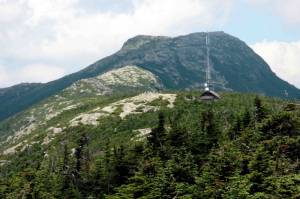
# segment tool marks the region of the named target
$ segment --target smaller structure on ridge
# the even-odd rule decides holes
[[[201,93],[200,99],[204,101],[212,101],[220,99],[220,96],[214,91],[210,90],[211,76],[210,71],[211,73],[210,58],[209,40],[209,33],[207,33],[206,38],[206,51],[207,49],[206,58],[207,58],[206,61],[207,65],[206,74],[206,83],[204,84],[205,90],[202,94]]]
[[[212,101],[220,99],[220,98],[219,94],[209,89],[208,85],[206,88],[205,86],[205,91],[201,94],[200,99],[203,101]]]

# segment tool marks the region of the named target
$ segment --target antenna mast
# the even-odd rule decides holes
[[[207,91],[211,89],[209,89],[211,76],[210,71],[211,73],[210,69],[211,71],[210,66],[210,57],[209,59],[210,55],[209,42],[210,42],[209,39],[209,34],[207,31],[206,38],[206,60],[207,66],[206,73],[206,77],[205,90],[207,90]]]
[[[214,101],[220,99],[220,97],[217,93],[213,91],[214,89],[213,87],[212,90],[210,90],[210,86],[213,85],[211,81],[211,68],[212,70],[210,63],[210,47],[209,32],[207,32],[206,35],[206,62],[207,66],[206,71],[206,79],[205,88],[205,92],[203,93],[202,94],[200,98],[203,101]]]

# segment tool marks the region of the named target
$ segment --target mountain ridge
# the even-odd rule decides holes
[[[59,93],[37,104],[23,112],[12,117],[0,123],[0,141],[7,137],[7,136],[20,138],[31,133],[36,130],[38,126],[42,126],[43,123],[46,123],[64,112],[82,107],[86,104],[90,105],[90,101],[97,100],[97,98],[118,94],[119,95],[131,93],[136,93],[146,91],[152,92],[160,90],[163,88],[158,78],[153,74],[136,66],[124,66],[124,67],[110,71],[95,77],[81,80],[75,82],[69,87],[68,87]],[[11,140],[8,137],[7,141]]]
[[[37,86],[29,92],[23,92],[16,98],[12,98],[11,95],[0,95],[0,121],[9,117],[59,92],[79,80],[94,77],[110,70],[121,67],[125,65],[136,65],[151,72],[159,77],[164,85],[168,89],[197,89],[201,88],[204,81],[205,71],[205,37],[206,33],[192,33],[192,34],[175,37],[151,36],[142,35],[132,38],[125,42],[122,48],[114,54],[100,60],[80,71],[51,82]],[[295,87],[277,77],[263,59],[259,56],[243,42],[237,38],[222,32],[210,32],[211,42],[211,60],[213,67],[213,78],[218,81],[216,85],[216,90],[232,90],[244,92],[255,92],[278,97],[285,97],[285,89],[289,94],[289,98],[298,98],[300,91]]]

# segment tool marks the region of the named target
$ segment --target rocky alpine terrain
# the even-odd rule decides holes
[[[155,75],[160,78],[162,85],[167,89],[189,89],[202,88],[205,79],[206,59],[206,33],[195,33],[187,35],[175,37],[137,36],[126,41],[121,49],[114,54],[100,60],[80,71],[57,80],[46,84],[26,84],[20,85],[10,88],[0,89],[0,121],[8,117],[27,108],[40,101],[58,93],[80,80],[98,76],[113,69],[122,67],[128,65],[138,66],[151,72]],[[253,92],[272,96],[294,98],[299,98],[300,90],[277,77],[271,70],[267,63],[242,41],[234,37],[223,32],[210,32],[210,46],[212,70],[212,79],[216,90],[230,90],[242,92]]]

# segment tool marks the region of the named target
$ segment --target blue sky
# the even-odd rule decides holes
[[[253,44],[260,41],[265,40],[276,40],[288,42],[299,40],[300,30],[297,26],[288,26],[285,22],[283,18],[279,15],[264,7],[252,6],[246,1],[240,0],[242,1],[237,1],[232,10],[232,12],[227,24],[224,26],[224,30],[229,33],[237,36],[241,39],[245,41],[249,44]]]
[[[117,51],[127,39],[139,34],[175,36],[194,32],[222,30],[243,40],[268,62],[274,72],[279,76],[300,88],[300,13],[298,9],[300,5],[300,0],[0,0],[0,88],[23,82],[47,82],[77,71],[98,60]]]

